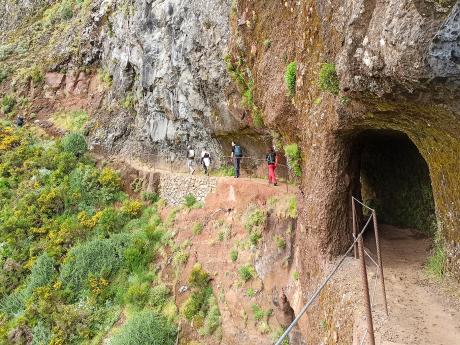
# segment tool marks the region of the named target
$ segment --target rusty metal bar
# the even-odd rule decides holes
[[[365,259],[363,239],[362,236],[359,236],[358,241],[358,247],[360,262],[361,273],[362,277],[362,281],[364,293],[364,297],[367,317],[367,325],[368,323],[367,329],[369,336],[369,341],[370,345],[375,345],[375,338],[374,334],[372,314],[368,283],[366,266]]]
[[[385,285],[383,271],[383,265],[381,256],[380,243],[379,237],[378,224],[375,209],[372,213],[373,221],[375,236],[376,247],[377,255],[377,259],[378,265],[380,272],[380,280],[383,298],[383,300],[386,316],[388,317],[389,313],[388,312],[388,307],[387,302]]]
[[[356,213],[355,202],[353,198],[352,199],[352,213],[353,231],[353,236],[355,240],[356,238],[357,233],[356,220]],[[357,259],[358,257],[358,249],[355,243],[354,250],[354,258]]]

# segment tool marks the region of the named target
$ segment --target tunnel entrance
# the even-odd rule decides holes
[[[376,209],[379,223],[389,224],[404,228],[414,228],[430,235],[436,231],[436,222],[435,209],[428,166],[415,145],[406,134],[398,131],[388,130],[365,130],[354,137],[352,157],[353,156],[355,172],[354,177],[353,194],[360,198],[368,205]]]

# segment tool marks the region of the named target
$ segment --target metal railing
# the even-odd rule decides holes
[[[189,173],[187,166],[187,158],[180,158],[169,155],[165,155],[149,153],[139,153],[137,157],[141,158],[144,164],[148,164],[152,170],[164,170],[172,172],[185,173]],[[255,178],[260,178],[260,176],[254,174],[255,171],[263,166],[268,167],[265,159],[247,156],[240,157],[240,165],[241,177],[246,177],[250,179]],[[277,178],[278,182],[284,183],[287,191],[289,191],[289,185],[295,181],[291,168],[288,164],[277,163]],[[212,168],[211,167],[210,172],[217,171],[224,166],[228,167],[233,166],[233,158],[230,156],[221,155],[214,159],[224,163],[218,167]],[[199,166],[202,158],[195,158],[194,161],[195,166]],[[244,164],[249,161],[251,163]],[[164,167],[162,169],[158,167]]]
[[[356,198],[352,197],[353,238],[353,242],[339,261],[315,291],[307,302],[292,322],[287,328],[274,345],[281,345],[286,337],[287,337],[302,317],[317,298],[323,289],[337,272],[344,262],[347,256],[354,250],[354,255],[355,259],[359,257],[360,263],[360,268],[364,293],[364,299],[366,310],[367,327],[361,339],[360,344],[364,344],[367,336],[371,345],[375,345],[375,340],[372,315],[372,310],[375,294],[377,277],[380,277],[383,298],[386,315],[388,316],[388,311],[383,272],[383,266],[381,257],[377,219],[375,210],[362,203]],[[364,247],[363,240],[363,235],[367,229],[371,221],[373,222],[377,252],[377,263]],[[373,264],[379,269],[375,276],[372,301],[369,294],[369,289],[366,266],[365,256],[368,256]],[[356,207],[355,203],[359,203],[362,206],[368,209],[371,213],[362,229],[357,233],[358,218],[356,212]]]

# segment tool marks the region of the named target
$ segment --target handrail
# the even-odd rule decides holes
[[[374,301],[376,288],[377,276],[381,284],[384,310],[388,318],[388,310],[384,280],[383,266],[380,249],[379,235],[376,211],[363,203],[354,197],[352,197],[353,229],[353,242],[337,264],[322,283],[316,290],[297,316],[274,345],[280,345],[286,337],[292,330],[310,306],[315,300],[326,285],[344,262],[345,258],[349,255],[353,248],[355,248],[355,259],[359,251],[360,266],[367,316],[367,328],[360,342],[360,345],[364,344],[367,335],[369,334],[369,341],[371,345],[375,345],[375,340],[372,316],[372,308]],[[377,253],[377,260],[376,262],[364,247],[363,240],[363,235],[372,219],[373,223]],[[357,219],[355,202],[357,202],[371,211],[370,216],[359,234],[356,234]],[[376,267],[376,273],[374,281],[374,286],[371,299],[369,292],[368,280],[366,267],[365,256],[369,257],[371,261]]]
[[[346,252],[342,257],[339,262],[323,282],[317,289],[310,299],[305,305],[297,316],[293,321],[288,327],[284,333],[283,333],[275,344],[276,345],[281,345],[283,341],[296,325],[300,319],[305,313],[310,306],[315,300],[317,298],[321,291],[326,285],[337,271],[343,263],[348,255],[350,253],[364,233],[366,231],[367,227],[372,219],[372,215],[371,215],[364,226],[361,232],[357,235],[355,239]]]

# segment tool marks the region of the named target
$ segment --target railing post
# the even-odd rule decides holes
[[[385,310],[386,315],[388,318],[389,312],[388,314],[388,309],[387,302],[385,285],[383,271],[383,263],[382,263],[380,247],[379,235],[377,219],[375,209],[373,212],[372,210],[373,223],[375,235],[376,247],[379,270],[380,276],[380,280],[383,298],[383,302]]]
[[[374,334],[372,314],[368,283],[366,267],[364,251],[364,247],[362,235],[360,235],[358,241],[358,248],[359,252],[360,264],[364,294],[364,298],[365,302],[367,317],[369,340],[370,345],[375,345],[375,338]]]
[[[351,198],[352,204],[352,213],[353,231],[353,240],[356,239],[357,234],[356,221],[356,216],[355,201],[353,197]],[[358,255],[357,251],[358,249],[355,243],[354,250],[354,258],[357,259],[357,255]]]

